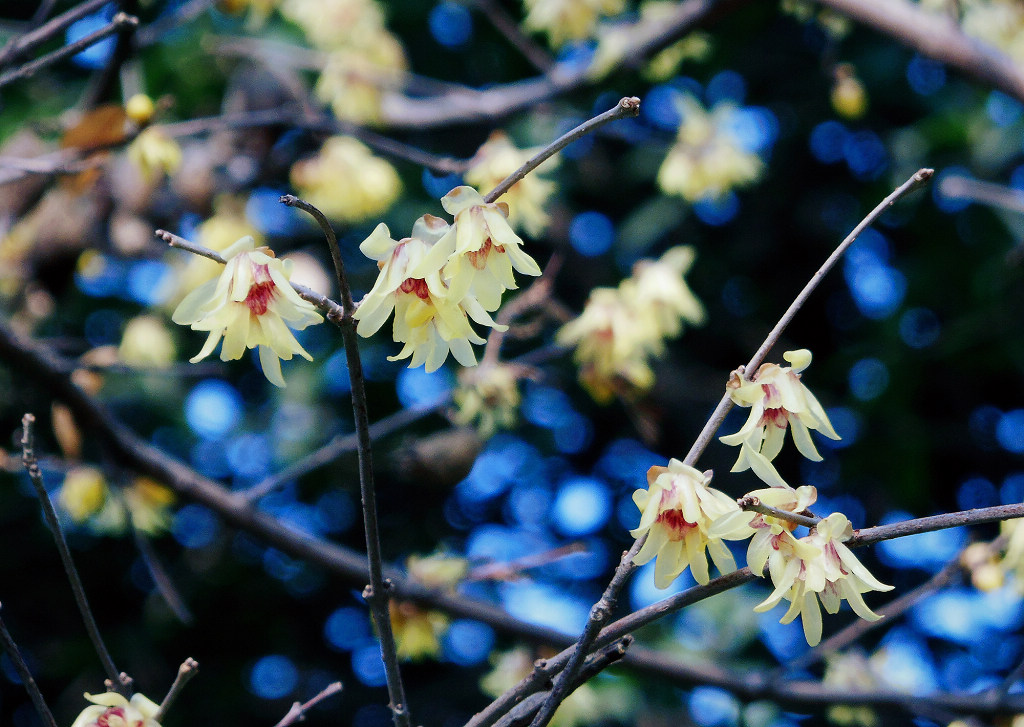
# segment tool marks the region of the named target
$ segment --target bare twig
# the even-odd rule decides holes
[[[23,464],[28,474],[42,508],[44,517],[53,537],[76,602],[83,619],[86,630],[107,675],[108,680],[114,685],[115,690],[123,694],[127,692],[124,675],[118,671],[105,645],[88,603],[84,588],[74,563],[58,519],[45,487],[34,448],[34,434],[35,416],[27,412],[22,418],[22,437],[21,441]]]
[[[353,413],[358,441],[358,459],[370,584],[362,592],[370,608],[380,641],[382,657],[385,665],[391,707],[395,727],[410,727],[411,719],[401,676],[389,609],[389,582],[384,579],[376,502],[369,421],[365,385],[354,318],[355,307],[336,236],[329,222],[318,208],[292,195],[281,197],[282,204],[301,209],[311,215],[321,227],[329,246],[335,268],[344,315],[339,323],[344,343],[351,387]]]
[[[304,719],[307,711],[322,701],[338,693],[342,690],[342,686],[341,682],[333,682],[312,698],[304,703],[295,702],[284,717],[274,727],[286,727]]]
[[[0,641],[15,669],[45,727],[57,727],[57,724],[19,649],[11,636],[2,618],[0,618]]]
[[[488,563],[473,567],[465,577],[464,582],[491,580],[509,580],[528,570],[544,566],[576,553],[586,552],[586,545],[580,541],[508,562]]]
[[[570,144],[606,124],[613,121],[638,116],[640,109],[640,99],[636,97],[623,97],[613,108],[592,118],[563,135],[543,149],[484,196],[485,201],[489,203],[494,202],[530,172],[556,153]]]
[[[162,720],[166,713],[180,693],[191,679],[198,673],[199,664],[195,659],[188,657],[179,667],[177,674],[170,688],[161,703],[156,713],[153,717],[153,720],[158,722]]]
[[[135,542],[144,563],[158,591],[174,615],[184,624],[190,624],[194,621],[192,614],[188,608],[157,555],[147,535],[131,524]]]
[[[110,23],[78,40],[46,55],[0,75],[0,88],[16,81],[30,77],[40,70],[76,54],[110,36],[129,28],[135,28],[138,24],[138,18],[124,13],[118,13],[112,19]]]
[[[815,527],[821,520],[821,518],[807,516],[797,513],[780,509],[765,505],[755,496],[751,495],[747,495],[738,499],[737,503],[741,509],[758,513],[793,523],[811,528]]]

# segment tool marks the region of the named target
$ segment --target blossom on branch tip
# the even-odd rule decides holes
[[[514,232],[507,222],[508,208],[500,203],[487,203],[477,191],[467,186],[459,186],[440,199],[444,209],[455,218],[455,224],[440,237],[414,271],[414,277],[439,269],[448,287],[447,296],[458,304],[468,295],[474,296],[486,311],[492,312],[498,309],[504,291],[517,288],[514,278],[513,269],[525,275],[538,276],[542,273],[536,262],[521,249],[523,242]]]
[[[290,360],[296,353],[311,361],[312,357],[299,343],[289,329],[301,330],[324,320],[312,304],[300,298],[290,284],[291,263],[276,258],[268,248],[255,249],[255,241],[246,236],[224,251],[226,265],[218,278],[207,282],[185,297],[173,313],[172,320],[181,325],[188,325],[195,330],[210,331],[201,352],[189,360],[194,363],[210,355],[223,337],[220,359],[226,361],[241,358],[246,349],[257,348],[264,374],[270,382],[280,387],[285,387],[279,359]]]
[[[393,340],[405,344],[401,352],[388,360],[399,360],[411,357],[410,367],[424,366],[429,373],[440,367],[450,352],[463,367],[477,364],[471,344],[481,344],[485,341],[472,329],[469,320],[500,330],[505,328],[494,322],[472,293],[468,293],[460,300],[454,300],[441,276],[440,262],[435,266],[423,265],[424,259],[435,245],[451,230],[443,219],[424,214],[414,225],[411,237],[398,241],[392,239],[388,227],[382,222],[359,247],[365,256],[378,261],[380,272],[373,287],[360,304],[354,316],[358,323],[357,332],[365,338],[375,333],[394,312]]]
[[[133,694],[130,701],[116,691],[93,695],[85,692],[84,697],[93,704],[82,711],[73,723],[71,727],[161,727],[154,717],[160,709],[158,705],[140,693]]]
[[[822,406],[801,380],[800,373],[811,363],[811,353],[806,349],[784,352],[783,358],[793,366],[784,368],[776,364],[763,364],[749,381],[744,379],[737,370],[733,372],[726,387],[733,402],[742,407],[750,407],[751,411],[745,424],[734,434],[720,437],[720,441],[731,446],[740,445],[740,453],[731,471],[738,472],[750,469],[767,484],[780,487],[787,485],[771,463],[782,448],[786,430],[790,429],[798,451],[809,460],[818,461],[822,459],[811,439],[809,430],[813,429],[834,440],[841,439],[834,430]]]
[[[647,472],[648,490],[635,490],[633,500],[641,512],[640,524],[630,532],[635,539],[647,534],[647,540],[633,559],[633,564],[642,565],[655,558],[655,586],[666,589],[688,566],[697,583],[707,584],[710,578],[705,549],[721,573],[735,571],[735,562],[722,540],[709,534],[712,522],[738,509],[736,502],[724,493],[708,486],[711,476],[672,458],[668,467],[653,466]]]
[[[753,573],[761,575],[774,547],[773,540],[781,530],[793,531],[797,526],[793,522],[751,511],[740,509],[715,520],[710,529],[710,535],[728,540],[740,540],[751,538],[747,552],[747,563]],[[755,497],[766,506],[793,513],[802,513],[817,500],[816,487],[802,486],[796,489],[786,486],[765,488],[748,493],[747,497]]]

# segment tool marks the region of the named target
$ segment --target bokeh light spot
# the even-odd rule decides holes
[[[287,696],[293,692],[298,682],[298,671],[295,665],[288,657],[281,655],[268,655],[258,660],[253,666],[250,673],[249,687],[251,692],[257,696],[266,699],[277,699]]]

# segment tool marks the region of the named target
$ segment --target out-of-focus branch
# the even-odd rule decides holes
[[[16,644],[9,632],[2,618],[0,618],[0,640],[7,655],[15,669],[45,727],[57,727],[57,724],[42,694]]]
[[[135,28],[138,24],[138,18],[124,13],[118,13],[112,19],[110,23],[78,40],[57,50],[0,75],[0,88],[19,80],[27,78],[44,68],[72,56],[110,36],[129,28]]]
[[[88,0],[72,8],[35,29],[22,34],[8,42],[0,53],[0,68],[6,65],[11,59],[36,47],[50,40],[60,34],[73,23],[89,14],[97,11],[109,2],[109,0]]]
[[[472,0],[472,3],[503,36],[539,71],[546,72],[553,67],[554,61],[546,51],[521,31],[517,22],[505,10],[496,0]]]
[[[966,35],[956,21],[946,14],[925,11],[919,4],[903,0],[814,0],[819,4],[885,34],[924,55],[956,68],[967,75],[992,86],[1024,103],[1024,69],[1005,54],[981,41]]]

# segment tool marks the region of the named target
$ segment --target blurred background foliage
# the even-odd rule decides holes
[[[581,386],[569,352],[547,357],[534,380],[521,381],[519,423],[485,441],[445,417],[458,368],[453,360],[432,375],[385,360],[398,351],[385,332],[362,342],[373,421],[400,410],[435,406],[436,412],[374,442],[385,557],[394,565],[438,549],[476,564],[506,562],[579,542],[582,550],[515,579],[462,584],[464,592],[499,603],[517,617],[576,634],[606,582],[639,516],[630,499],[648,467],[685,454],[736,366],[748,360],[776,319],[833,248],[877,202],[922,165],[937,169],[935,183],[900,203],[857,242],[790,327],[769,360],[792,348],[811,348],[816,358],[805,376],[843,439],[817,440],[826,460],[812,464],[785,450],[775,463],[790,483],[817,486],[820,514],[841,509],[856,527],[1024,499],[1022,208],[1024,189],[1024,105],[874,32],[808,4],[744,3],[706,27],[669,71],[618,64],[602,79],[509,116],[409,131],[378,120],[377,131],[441,157],[468,159],[499,128],[520,148],[538,147],[629,94],[642,98],[642,113],[571,145],[544,175],[555,183],[545,231],[524,237],[537,262],[563,257],[548,312],[579,314],[592,287],[618,285],[637,261],[686,243],[697,253],[686,280],[706,309],[706,321],[668,342],[651,391],[598,405]],[[220,248],[252,229],[280,254],[292,254],[312,285],[332,295],[329,257],[316,228],[276,199],[295,191],[293,163],[314,156],[328,134],[285,124],[177,137],[183,160],[167,179],[146,180],[118,144],[90,177],[31,175],[0,186],[0,278],[6,318],[80,364],[77,376],[143,438],[236,489],[248,488],[352,428],[344,354],[336,330],[322,325],[299,334],[316,361],[286,364],[287,389],[269,386],[252,358],[187,365],[201,338],[168,320],[190,261],[151,238],[157,226]],[[20,464],[16,437],[23,412],[37,413],[47,482],[59,499],[69,477],[83,489],[62,499],[70,540],[115,662],[157,701],[186,655],[202,668],[164,724],[268,724],[336,678],[345,692],[314,711],[311,721],[375,727],[389,723],[379,654],[356,583],[340,580],[224,525],[212,511],[176,500],[107,457],[89,431],[78,429],[25,370],[0,367],[0,425],[11,434],[0,497],[0,594],[6,619],[61,722],[69,723],[102,679]],[[301,25],[273,10],[260,20],[246,3],[217,3],[180,25],[164,22],[193,2],[128,2],[146,29],[165,28],[122,66],[122,88],[106,88],[103,103],[122,104],[136,91],[158,100],[154,125],[261,108],[324,108],[313,94],[319,52]],[[1012,586],[981,592],[966,582],[931,597],[866,640],[867,659],[850,668],[880,683],[916,692],[991,686],[1024,655],[1021,600]],[[491,88],[535,76],[531,63],[470,3],[405,0],[380,5],[424,96],[454,84]],[[819,725],[824,715],[795,715],[765,703],[746,705],[710,686],[686,689],[618,667],[599,678],[559,715],[563,724]],[[749,610],[765,593],[762,585],[719,595],[641,632],[642,640],[679,656],[749,668],[771,667],[806,650],[798,627]],[[459,725],[489,701],[481,681],[516,642],[485,624],[407,611],[402,617],[429,621],[426,655],[405,667],[416,722]],[[4,156],[36,157],[56,149],[113,52],[113,42],[3,88],[0,128]],[[657,174],[686,117],[685,100],[730,109],[725,123],[732,145],[758,163],[757,179],[707,195],[663,192]],[[354,452],[283,484],[257,505],[295,529],[363,550]],[[357,247],[380,220],[399,238],[460,179],[402,159],[390,159],[402,187],[384,211],[336,225],[358,298],[369,289],[377,271]],[[862,556],[881,580],[904,592],[940,568],[973,536],[956,530],[889,542]],[[0,658],[0,723],[23,727],[38,723],[6,656]],[[726,476],[736,452],[714,442],[700,464],[717,472],[714,484],[735,497],[760,486],[751,473]],[[550,317],[531,337],[506,342],[505,360],[551,345],[557,326]],[[14,38],[36,10],[32,3],[7,3],[0,12],[0,31]],[[589,63],[598,44],[592,36],[550,51],[560,64]],[[628,606],[641,607],[661,598],[645,568],[629,585]],[[150,548],[184,606],[176,616],[146,566]],[[109,21],[112,3],[48,45],[51,50]],[[975,180],[998,184],[1002,206],[970,201]],[[149,317],[134,354],[122,340],[142,315]],[[134,513],[144,549],[133,540],[122,508]],[[525,9],[511,0],[497,4],[518,23]],[[721,432],[737,431],[747,412],[733,412]],[[639,7],[627,2],[612,23],[636,17]],[[826,636],[850,617],[826,620]],[[519,653],[519,668],[544,652]]]

